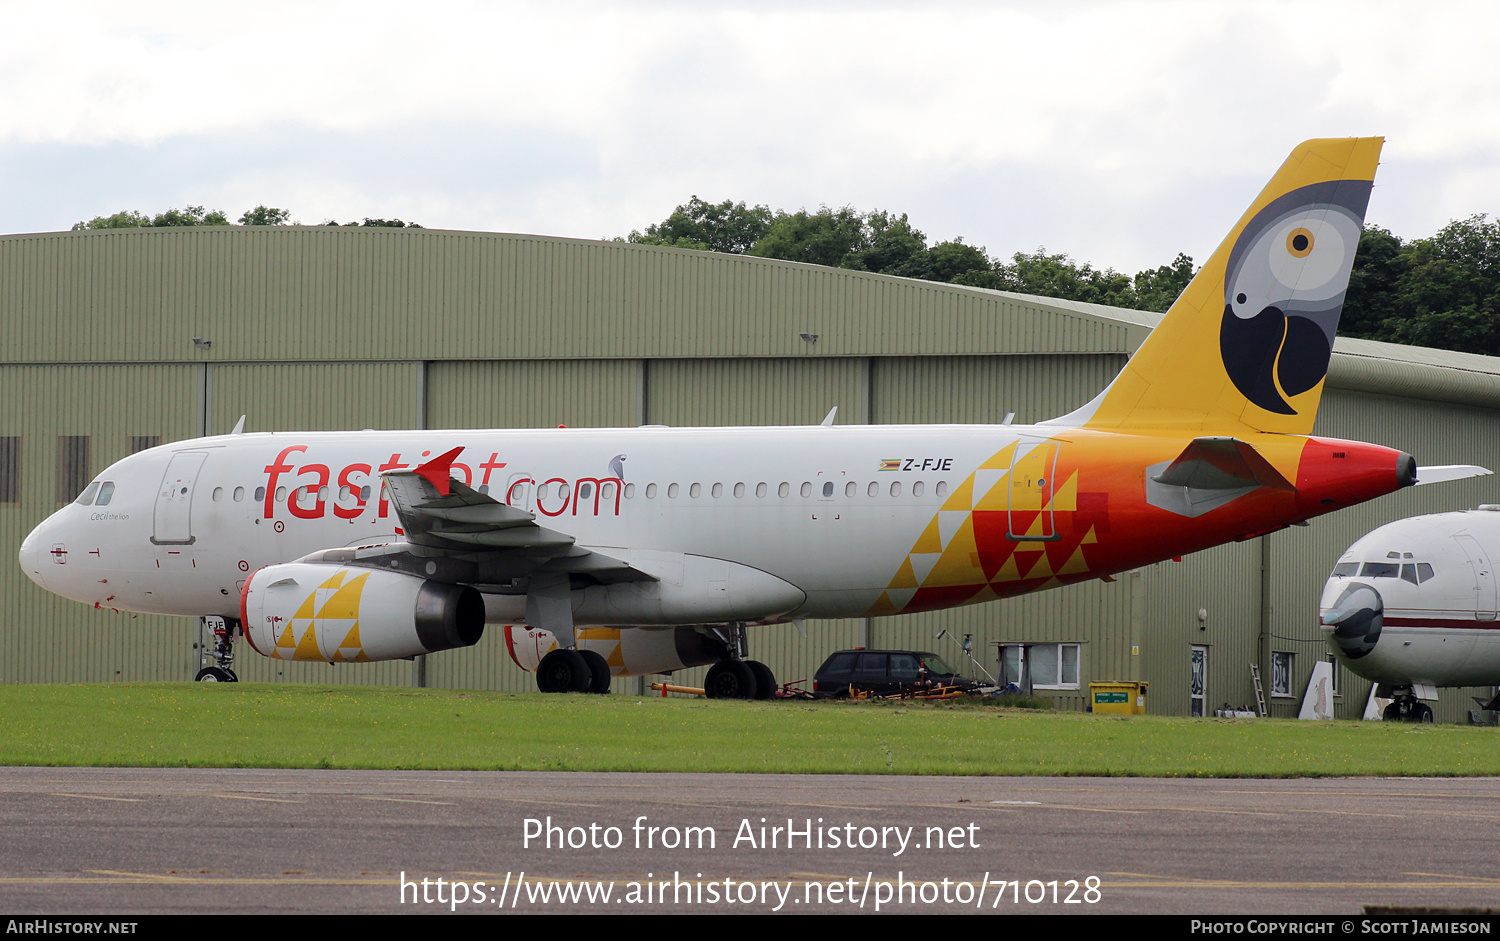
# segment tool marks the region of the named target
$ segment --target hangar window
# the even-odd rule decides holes
[[[58,436],[57,504],[61,505],[70,503],[86,488],[92,476],[90,472],[90,436]]]
[[[1002,651],[1004,660],[1005,682],[1020,682],[1024,663],[1029,663],[1032,687],[1036,689],[1079,689],[1080,644],[1074,643],[1037,643],[1033,644],[1003,644]]]
[[[21,438],[17,436],[0,436],[0,503],[13,504],[19,502],[20,477],[19,458]]]
[[[1271,692],[1273,696],[1292,696],[1293,654],[1289,652],[1272,652],[1272,663]]]

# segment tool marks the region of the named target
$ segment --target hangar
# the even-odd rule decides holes
[[[1159,315],[736,255],[525,235],[402,229],[225,226],[0,236],[0,319],[7,339],[0,363],[0,516],[12,555],[31,528],[117,458],[159,443],[230,430],[242,414],[248,430],[814,424],[836,405],[840,423],[1041,421],[1084,404],[1115,375]],[[1272,716],[1295,716],[1313,663],[1329,658],[1316,625],[1318,592],[1335,558],[1363,532],[1397,518],[1494,502],[1493,485],[1482,478],[1400,492],[1296,528],[1098,581],[1003,602],[904,617],[815,622],[756,629],[751,650],[785,681],[807,680],[829,651],[855,645],[931,649],[960,664],[963,636],[991,672],[1001,644],[1029,644],[1034,680],[1059,708],[1084,709],[1090,681],[1147,680],[1149,712],[1187,716],[1254,702],[1251,665],[1258,667]],[[1334,352],[1316,434],[1370,441],[1411,452],[1423,464],[1476,463],[1500,469],[1500,359],[1341,338]],[[0,575],[5,597],[0,682],[179,681],[199,667],[191,622],[89,609],[42,592],[12,563]],[[311,664],[264,660],[243,649],[235,667],[245,681],[407,684],[494,690],[532,690],[493,630],[477,647],[431,656],[425,663]],[[1361,714],[1369,684],[1335,667],[1338,715]],[[1478,690],[1445,691],[1439,721],[1460,721]],[[701,669],[676,677],[692,686]]]

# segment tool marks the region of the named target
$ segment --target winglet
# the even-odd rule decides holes
[[[414,468],[413,472],[431,482],[441,496],[447,496],[450,492],[449,482],[452,463],[465,448],[461,445]]]
[[[242,435],[244,432],[244,428],[247,416],[242,414],[230,434],[233,435]]]
[[[823,426],[832,426],[837,412],[837,406],[834,406],[820,423]]]

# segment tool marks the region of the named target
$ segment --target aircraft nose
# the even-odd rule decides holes
[[[50,563],[46,549],[43,544],[45,537],[42,531],[45,523],[32,531],[24,540],[19,551],[20,564],[27,576],[40,587],[46,589],[45,579],[46,565]]]
[[[1320,623],[1347,660],[1357,660],[1372,652],[1379,638],[1383,624],[1383,600],[1377,589],[1365,583],[1353,582],[1348,584],[1331,606],[1321,612]]]

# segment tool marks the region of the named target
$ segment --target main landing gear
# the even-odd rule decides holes
[[[238,682],[238,678],[231,666],[234,658],[233,647],[233,636],[240,626],[238,621],[217,616],[209,616],[201,619],[201,635],[205,642],[202,647],[204,661],[212,660],[214,665],[202,667],[195,676],[195,682]],[[210,634],[213,638],[212,647],[208,646],[207,639]]]
[[[705,678],[704,688],[707,699],[751,699],[766,700],[774,698],[777,688],[775,677],[769,667],[758,661],[745,659],[748,654],[748,642],[743,624],[734,624],[724,627],[714,627],[708,633],[724,647],[727,657],[711,666]]]
[[[724,660],[711,667],[705,679],[705,695],[712,699],[744,699],[767,700],[774,698],[777,686],[773,671],[760,661]]]
[[[1392,700],[1382,713],[1383,721],[1400,721],[1420,723],[1434,723],[1434,715],[1431,708],[1417,699],[1411,687],[1401,687],[1393,691]]]
[[[610,692],[611,671],[605,659],[598,653],[588,650],[557,649],[547,654],[541,661],[536,672],[538,690],[545,693],[568,692],[606,694]]]

